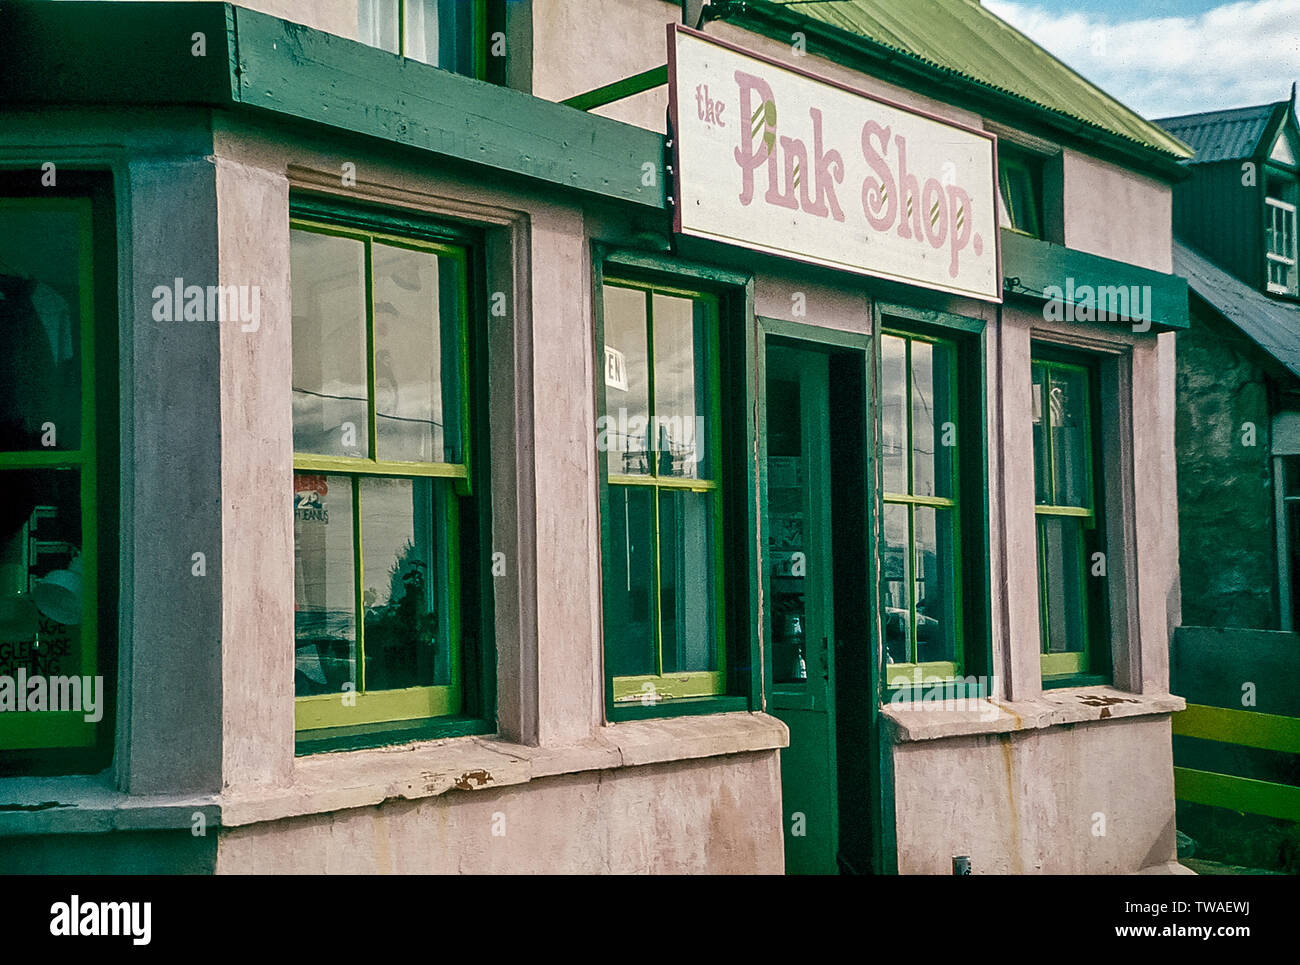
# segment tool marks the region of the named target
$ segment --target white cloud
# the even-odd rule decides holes
[[[1040,44],[1082,75],[1142,115],[1153,118],[1280,101],[1288,96],[1292,81],[1300,78],[1300,0],[1240,0],[1194,16],[1121,20],[1082,13],[1057,14],[1032,3],[1009,0],[983,0],[988,9]]]

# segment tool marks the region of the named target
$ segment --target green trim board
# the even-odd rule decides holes
[[[664,136],[442,69],[327,33],[230,4],[206,2],[161,2],[125,3],[85,0],[55,3],[19,0],[5,5],[0,54],[8,69],[0,74],[0,101],[9,106],[83,105],[184,105],[209,108],[255,109],[279,120],[292,119],[413,148],[442,158],[485,167],[561,187],[658,209],[665,208]],[[191,55],[194,33],[205,35],[205,56]],[[647,163],[655,178],[644,175]]]
[[[655,88],[664,85],[668,82],[668,68],[665,64],[602,86],[567,99],[561,103],[579,110],[588,111]]]
[[[1174,776],[1175,797],[1179,800],[1219,807],[1235,811],[1300,822],[1300,788],[1276,783],[1176,766],[1173,770]]]
[[[1300,718],[1198,704],[1188,704],[1184,710],[1172,716],[1172,733],[1176,736],[1192,737],[1243,746],[1296,754],[1300,754]]]
[[[1061,290],[1063,307],[1089,305],[1082,295],[1089,291],[1094,308],[1102,290],[1109,305],[1112,291],[1139,289],[1150,316],[1150,333],[1186,329],[1189,324],[1188,286],[1185,278],[1152,270],[1055,244],[1004,228],[1001,232],[1004,286],[1007,297],[1018,296],[1039,302],[1047,301],[1051,286]],[[1131,321],[1120,319],[1113,323],[1131,327]]]

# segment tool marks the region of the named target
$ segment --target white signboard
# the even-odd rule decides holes
[[[675,142],[676,231],[813,263],[993,301],[1002,300],[996,204],[995,136],[911,111],[731,46],[675,24],[669,27],[670,106]]]

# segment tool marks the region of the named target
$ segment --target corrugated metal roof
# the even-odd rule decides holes
[[[812,19],[865,38],[1068,117],[1180,159],[1191,155],[1179,140],[1119,102],[973,0],[815,0],[771,0]]]
[[[1159,119],[1156,123],[1185,142],[1196,151],[1190,163],[1203,163],[1252,158],[1276,111],[1284,102],[1264,105]]]
[[[1300,306],[1272,299],[1224,271],[1188,246],[1176,240],[1173,247],[1173,268],[1175,273],[1186,277],[1191,289],[1237,327],[1263,350],[1295,375],[1300,376]]]

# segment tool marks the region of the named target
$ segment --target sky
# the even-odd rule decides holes
[[[1099,87],[1149,119],[1280,101],[1288,98],[1292,82],[1300,79],[1300,0],[1019,0],[983,0],[985,7],[1020,30]]]

